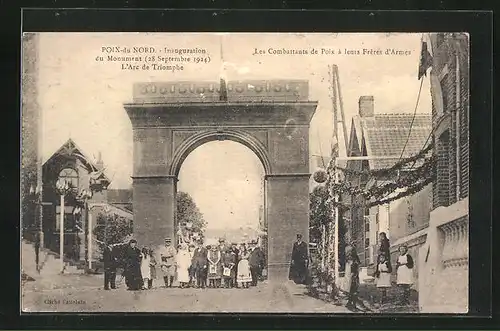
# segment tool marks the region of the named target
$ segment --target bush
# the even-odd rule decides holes
[[[96,237],[101,252],[103,251],[105,243],[106,244],[110,245],[115,244],[122,243],[127,237],[131,235],[133,231],[130,220],[124,217],[114,214],[107,214],[99,213],[97,219],[97,224],[94,230],[94,234]]]

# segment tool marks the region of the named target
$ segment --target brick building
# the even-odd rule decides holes
[[[421,250],[421,256],[418,265],[421,280],[425,285],[419,294],[421,312],[448,312],[453,313],[468,312],[468,278],[469,236],[468,225],[469,221],[468,210],[469,180],[469,39],[467,33],[438,33],[426,36],[432,58],[432,67],[430,71],[432,103],[433,137],[435,144],[435,154],[437,158],[436,171],[436,179],[433,185],[433,202],[425,246]]]
[[[342,215],[347,226],[348,240],[355,244],[363,267],[361,277],[368,277],[369,271],[365,268],[374,266],[377,256],[378,238],[379,232],[385,232],[394,248],[404,242],[408,244],[411,254],[416,256],[424,240],[417,234],[418,240],[409,237],[426,228],[429,222],[429,217],[432,193],[432,187],[428,185],[418,192],[410,196],[382,205],[370,207],[362,207],[367,201],[361,196],[352,197],[347,195],[341,198],[348,204],[353,204],[350,209]],[[359,115],[355,116],[352,121],[348,148],[347,153],[348,157],[362,156],[375,157],[368,160],[348,160],[347,169],[358,171],[388,169],[401,159],[401,151],[405,148],[403,158],[417,154],[424,148],[432,129],[430,113],[416,114],[412,124],[413,114],[409,113],[397,114],[375,114],[374,109],[374,98],[370,96],[361,96],[359,102]],[[376,182],[370,182],[369,176],[346,173],[346,180],[354,186],[363,187],[370,185],[383,185],[392,181],[396,178],[381,178]],[[397,259],[397,254],[393,248],[392,258]],[[418,161],[413,167],[419,167]]]

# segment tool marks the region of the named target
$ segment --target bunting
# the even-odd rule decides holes
[[[422,42],[420,60],[418,71],[418,80],[419,80],[424,76],[426,76],[427,70],[432,66],[432,62],[433,60],[431,55],[428,49],[427,42],[423,41]]]

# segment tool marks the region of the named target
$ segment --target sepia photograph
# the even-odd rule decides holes
[[[41,32],[22,34],[22,77],[20,207],[21,313],[81,313],[306,313],[329,314],[466,314],[469,310],[469,37],[465,32],[413,33],[197,33]]]

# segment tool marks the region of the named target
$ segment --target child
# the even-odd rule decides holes
[[[236,273],[235,266],[237,262],[236,259],[236,255],[232,248],[229,246],[226,250],[225,254],[223,256],[223,271],[224,287],[227,288],[231,288],[234,286],[233,281],[236,275]]]
[[[150,278],[148,282],[148,289],[151,289],[153,286],[153,280],[156,279],[156,264],[157,264],[156,260],[154,256],[154,252],[152,248],[149,248],[148,251],[150,259]]]
[[[141,252],[141,264],[140,269],[141,267],[141,273],[143,280],[143,284],[142,289],[148,289],[149,285],[149,281],[151,278],[151,271],[150,266],[151,258],[149,252],[149,250],[145,247],[144,247]]]
[[[211,245],[208,251],[208,273],[209,287],[213,288],[217,288],[222,275],[222,254],[216,245]]]
[[[413,268],[414,264],[413,259],[408,253],[408,249],[406,245],[399,246],[400,255],[397,262],[397,285],[403,289],[402,304],[407,305],[409,304],[410,288],[413,283]]]
[[[242,247],[240,251],[240,260],[237,267],[237,283],[240,288],[249,288],[249,284],[251,283],[252,279],[248,260],[249,254],[249,253],[246,249],[246,245],[242,245]]]
[[[381,293],[380,304],[384,303],[386,299],[386,294],[387,288],[391,288],[391,278],[392,268],[390,262],[386,258],[386,254],[381,254],[378,258],[378,262],[377,267],[375,273],[376,281],[376,285],[380,292]]]
[[[360,261],[356,251],[356,247],[350,246],[346,251],[346,274],[349,294],[348,295],[348,301],[345,307],[353,311],[358,311],[356,305],[358,301],[359,277],[359,269]]]

